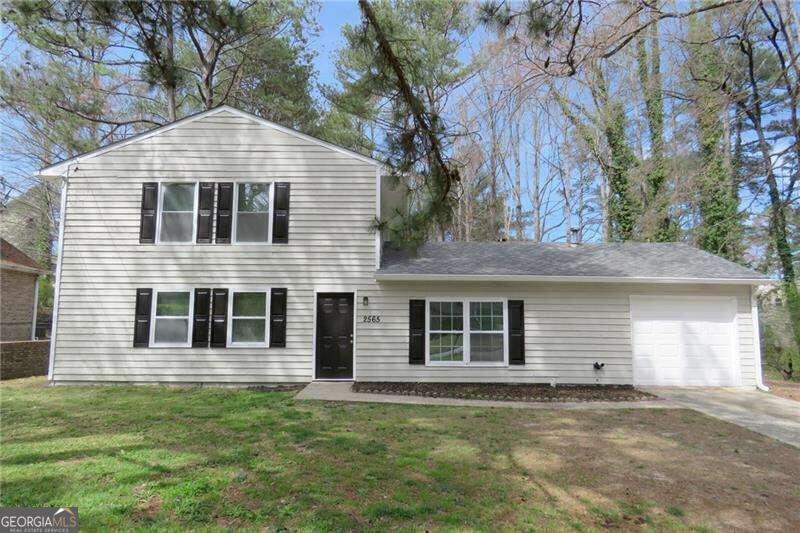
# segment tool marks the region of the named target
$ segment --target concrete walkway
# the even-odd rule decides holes
[[[338,382],[316,381],[310,383],[295,396],[299,400],[320,400],[350,402],[364,402],[425,405],[512,408],[519,409],[552,409],[575,410],[610,409],[655,408],[677,408],[678,406],[669,401],[663,399],[636,401],[608,402],[530,402],[479,400],[428,397],[363,393],[356,393],[351,390],[352,382]]]
[[[710,416],[732,423],[800,448],[800,402],[795,401],[752,389],[730,388],[648,388],[647,391],[678,405],[699,411]]]

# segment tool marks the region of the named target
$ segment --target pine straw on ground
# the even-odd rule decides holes
[[[656,396],[628,385],[559,385],[554,387],[547,384],[462,383],[417,383],[395,382],[355,382],[352,388],[353,392],[362,393],[466,399],[473,399],[507,401],[549,402],[635,401],[656,399]]]

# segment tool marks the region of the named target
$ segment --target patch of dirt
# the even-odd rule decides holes
[[[259,502],[245,494],[243,490],[243,483],[250,483],[245,479],[240,479],[228,484],[223,490],[222,494],[224,499],[229,502],[235,504],[240,505],[252,511],[258,510],[260,506]],[[226,517],[220,517],[224,519]]]
[[[796,382],[781,380],[770,380],[766,380],[766,385],[771,389],[770,393],[786,398],[800,402],[800,382]]]
[[[364,393],[466,399],[474,399],[508,401],[553,402],[627,401],[654,400],[658,397],[628,385],[561,385],[554,387],[546,384],[438,383],[372,382],[355,382],[352,387],[353,392]]]
[[[233,518],[224,516],[217,516],[214,520],[217,525],[224,529],[230,530],[241,529],[241,520],[237,518]]]
[[[153,495],[146,500],[142,501],[137,505],[132,514],[135,520],[139,521],[144,520],[154,520],[161,511],[163,506],[163,501],[160,495]]]
[[[550,417],[538,416],[536,424],[526,424],[521,417],[513,425],[525,428],[526,433],[518,433],[513,458],[521,470],[571,515],[600,527],[627,530],[650,529],[663,531],[672,520],[680,524],[680,531],[695,526],[700,530],[800,531],[800,486],[796,483],[800,472],[800,457],[796,448],[751,432],[746,429],[687,410],[675,409],[630,411],[574,411],[569,414],[578,424],[563,424],[561,415]],[[551,461],[552,456],[563,458],[560,467]]]

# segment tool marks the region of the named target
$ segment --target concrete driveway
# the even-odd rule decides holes
[[[646,389],[658,396],[677,404],[743,427],[800,448],[800,402],[790,400],[752,389],[732,388],[664,388],[659,387]]]

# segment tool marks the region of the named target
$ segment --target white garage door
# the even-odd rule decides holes
[[[740,381],[734,340],[735,302],[734,298],[716,297],[631,296],[631,309],[634,379],[636,385],[693,386],[713,386],[738,385]]]

